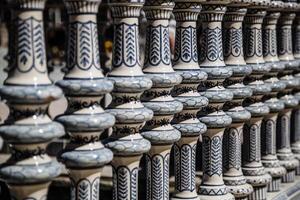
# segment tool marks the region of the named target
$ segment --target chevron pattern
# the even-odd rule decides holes
[[[90,193],[91,195],[91,189],[92,189],[89,181],[84,179],[84,180],[81,181],[77,183],[77,196],[76,194],[77,200],[90,200],[91,198]]]
[[[239,130],[235,128],[231,128],[231,129],[228,135],[228,150],[229,148],[228,157],[228,163],[230,168],[234,168],[238,170],[240,169],[241,165],[241,134],[242,134]]]
[[[35,19],[34,16],[26,19],[22,19],[18,18],[16,20],[18,24],[17,37],[17,49],[18,61],[17,70],[22,73],[26,73],[34,69],[40,73],[46,73],[47,69],[46,62],[45,43],[43,21]]]
[[[202,140],[203,140],[202,146],[203,150],[203,165],[204,173],[209,176],[217,175],[220,176],[222,175],[222,148],[222,138],[218,136],[211,138],[207,136],[203,136]]]
[[[90,200],[99,200],[99,193],[100,187],[99,189],[100,185],[100,178],[98,177],[93,181],[92,186],[91,192],[91,196]]]
[[[232,28],[228,29],[225,29],[224,34],[224,55],[225,57],[229,57],[231,55],[235,57],[239,57],[243,53],[242,36],[243,38],[242,29],[240,28],[238,29]]]
[[[204,29],[204,35],[203,33],[204,38],[205,36],[207,37],[203,39],[204,44],[206,48],[207,53],[204,55],[207,55],[207,57],[206,57],[209,61],[214,62],[218,60],[224,61],[223,55],[222,38],[222,30],[218,27],[213,29],[208,28]]]
[[[157,26],[148,26],[147,30],[146,49],[149,48],[146,52],[145,60],[146,66],[157,66],[160,64],[168,65],[171,64],[171,56],[170,58],[171,53],[170,49],[169,32],[169,27],[167,26],[159,25]]]
[[[69,71],[75,67],[85,71],[93,67],[101,71],[100,60],[99,50],[98,37],[97,24],[92,21],[82,22],[78,21],[74,21],[69,24],[69,36],[68,47],[69,51],[68,58],[68,63]]]
[[[168,153],[164,156],[158,154],[150,156],[151,155],[146,155],[147,171],[147,199],[156,200],[168,200],[169,198],[169,153]]]
[[[196,145],[192,145],[192,146],[187,144],[183,145],[180,147],[176,144],[174,145],[175,163],[176,163],[175,168],[176,190],[179,191],[194,191],[195,189],[195,173]]]
[[[281,28],[278,32],[278,54],[281,55],[288,54],[292,54],[292,30],[289,28]]]

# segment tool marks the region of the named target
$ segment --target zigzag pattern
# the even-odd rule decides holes
[[[174,62],[178,62],[180,58],[180,49],[182,44],[181,43],[181,27],[177,27],[176,29],[175,40],[175,49],[174,58]]]
[[[257,124],[253,124],[250,126],[249,139],[249,152],[250,160],[248,161],[259,161],[260,159],[261,154],[260,151],[260,128]]]
[[[126,55],[124,59],[126,66],[131,67],[133,67],[138,62],[137,55],[137,50],[136,39],[137,26],[135,25],[125,25],[124,23],[125,37],[125,41],[124,39],[125,46],[123,47],[126,54],[124,55]]]
[[[91,190],[90,184],[88,180],[83,180],[78,183],[77,184],[77,195],[76,195],[78,200],[90,200],[90,196]]]
[[[247,40],[245,40],[245,45],[246,55],[247,57],[251,57],[255,55],[256,51],[256,47],[255,43],[256,37],[256,29],[245,28],[245,33]]]
[[[196,188],[196,179],[195,181],[196,173],[196,154],[197,144],[194,144],[192,148],[191,169],[191,191],[194,191]]]
[[[270,37],[271,42],[270,47],[270,53],[272,56],[276,56],[277,54],[277,37],[276,30],[271,30]]]
[[[176,143],[175,143],[173,147],[174,149],[174,154],[175,170],[175,180],[176,180],[175,182],[177,191],[181,191],[181,171],[180,173],[181,165],[180,148]]]
[[[113,67],[120,67],[122,63],[123,53],[123,40],[122,35],[123,37],[123,31],[124,27],[122,25],[118,24],[114,27],[115,34],[114,32],[114,42],[113,55],[112,64],[113,62]]]
[[[171,55],[170,49],[169,32],[169,27],[167,26],[160,25],[156,26],[148,26],[147,31],[147,40],[146,47],[149,49],[145,52],[147,53],[145,61],[146,65],[154,66],[158,66],[161,62],[162,63],[168,66],[171,62],[170,54]]]
[[[113,178],[112,180],[113,184],[114,188],[113,186],[112,196],[113,200],[117,200],[118,198],[118,188],[114,186],[117,186],[118,182],[118,177],[116,169],[113,167],[112,168],[113,174]]]
[[[92,185],[91,196],[91,200],[99,200],[99,191],[100,187],[99,189],[100,183],[100,178],[98,177],[93,181]]]
[[[169,28],[167,28],[163,27],[162,30],[162,46],[163,44],[162,51],[162,62],[167,65],[169,65],[171,62],[170,54],[171,56],[170,47],[170,43]]]
[[[43,23],[39,23],[34,27],[33,32],[34,40],[33,43],[34,47],[36,56],[35,58],[38,62],[40,64],[35,66],[36,70],[42,73],[45,72],[46,66],[46,60],[45,45],[44,34],[44,30]]]
[[[204,173],[208,175],[208,176],[217,175],[221,176],[222,172],[222,146],[222,138],[218,136],[212,137],[214,138],[210,138],[207,136],[203,136],[203,141],[202,146],[204,154],[203,157],[203,163]]]
[[[291,33],[291,29],[287,28],[283,28],[278,31],[278,48],[278,54],[281,55],[288,54],[292,53],[292,44]]]
[[[279,126],[280,126],[279,130],[280,140],[279,138],[280,148],[289,148],[290,146],[290,117],[287,115],[283,115],[279,117]]]
[[[128,187],[128,177],[130,177],[130,174],[129,169],[128,169],[125,167],[119,167],[117,171],[117,191],[118,189],[117,194],[118,195],[116,199],[117,200],[130,200],[130,197]]]
[[[190,28],[186,28],[184,29],[183,29],[181,33],[182,33],[181,38],[182,42],[181,49],[181,57],[182,61],[187,62],[191,61],[192,57],[192,48],[191,50],[192,44],[192,29]]]
[[[90,68],[92,63],[92,58],[91,53],[92,55],[91,48],[92,44],[91,32],[91,27],[89,24],[81,23],[79,25],[78,23],[79,38],[78,45],[79,51],[79,55],[77,58],[77,63],[79,68],[85,70]]]
[[[150,156],[146,154],[145,158],[146,160],[146,175],[147,173],[146,180],[146,186],[147,184],[146,191],[146,197],[147,199],[151,199],[152,189],[151,184],[152,186],[152,181],[151,177],[152,173],[152,167],[151,160]]]
[[[225,129],[223,137],[223,145],[222,150],[223,156],[222,154],[223,158],[222,159],[223,163],[223,167],[224,171],[227,171],[229,168],[229,143],[228,145],[229,141],[228,142],[229,138],[229,133],[231,130],[231,128],[227,128],[229,129]]]
[[[267,119],[269,120],[265,121],[265,146],[266,154],[275,154],[276,152],[275,136],[276,132],[275,128],[276,126],[276,122],[271,119]]]
[[[32,52],[33,50],[32,43],[31,39],[32,35],[31,29],[32,30],[31,21],[18,19],[18,56],[19,64],[20,62],[23,66],[21,70],[20,68],[19,71],[25,70],[26,71],[30,70],[30,65],[26,64],[29,62],[30,57],[33,57]]]
[[[214,29],[206,28],[204,32],[207,34],[205,34],[207,38],[208,39],[205,39],[207,51],[207,59],[212,62],[214,62],[218,60],[223,60],[222,40],[222,32],[220,28],[218,27]]]
[[[82,70],[89,70],[92,66],[99,70],[101,70],[100,63],[99,46],[98,39],[97,24],[92,21],[83,22],[75,21],[69,24],[69,33],[68,48],[69,52],[68,57],[68,62],[69,70],[75,67],[77,67]]]
[[[287,39],[286,37],[287,41],[287,52],[290,54],[294,53],[292,51],[293,46],[292,48],[293,44],[292,46],[292,31],[289,27],[289,29],[287,29]]]
[[[75,23],[69,23],[68,30],[68,49],[69,53],[67,54],[68,58],[67,56],[68,65],[67,66],[69,69],[70,70],[75,67],[76,63],[75,61],[76,57],[77,48],[76,44],[77,38],[77,24]]]
[[[150,30],[149,31],[148,36],[149,34],[151,39],[149,41],[150,43],[149,48],[150,46],[149,52],[149,56],[148,54],[149,60],[150,65],[155,66],[159,64],[161,59],[161,52],[162,54],[160,47],[161,49],[160,44],[161,46],[160,40],[161,36],[160,35],[160,30],[161,29],[152,27],[148,29]]]
[[[93,41],[93,50],[94,54],[93,59],[94,57],[94,62],[95,68],[98,68],[96,69],[101,70],[100,57],[99,45],[98,34],[98,30],[96,25],[94,24],[93,23],[92,28],[93,32],[92,30],[93,37],[92,35]]]
[[[240,56],[243,52],[242,51],[243,47],[242,43],[242,39],[241,39],[243,35],[242,33],[242,29],[240,28],[238,29],[232,28],[228,29],[225,29],[224,33],[225,39],[224,38],[225,43],[224,48],[224,53],[226,57],[230,56],[231,55],[235,57],[236,57]]]
[[[198,62],[198,53],[197,38],[197,33],[196,28],[193,27],[192,30],[192,57],[194,62]]]
[[[256,53],[258,57],[263,56],[263,52],[262,41],[262,31],[261,29],[257,29],[256,32],[256,38],[257,36],[256,42],[257,46]]]
[[[231,149],[231,151],[229,151],[229,154],[228,158],[229,166],[234,168],[238,170],[240,169],[241,163],[241,135],[236,128],[235,129],[231,129],[231,130],[228,135],[228,148]],[[233,152],[232,150],[233,148],[234,150]]]
[[[138,198],[138,192],[137,194],[138,184],[137,186],[138,182],[138,168],[134,168],[131,173],[131,196],[130,200],[137,200]]]
[[[164,162],[163,170],[164,172],[164,179],[163,183],[164,195],[163,199],[160,200],[169,200],[169,161],[170,155],[169,153],[165,155],[164,159],[163,163]]]
[[[205,60],[206,56],[206,42],[207,44],[206,30],[202,30],[199,42],[199,59],[202,63]]]
[[[165,186],[163,181],[164,176],[163,171],[163,161],[161,157],[162,156],[157,155],[153,157],[152,158],[152,172],[150,177],[152,178],[152,185],[151,183],[152,191],[152,198],[150,199],[157,200],[161,200],[165,199],[162,197],[164,196],[163,191],[163,187]]]
[[[192,164],[193,160],[192,159],[192,155],[193,147],[192,147],[189,145],[183,145],[181,148],[181,169],[180,167],[181,173],[181,191],[184,190],[186,190],[191,191],[193,186],[191,183],[191,179],[193,178],[191,173],[192,169]]]

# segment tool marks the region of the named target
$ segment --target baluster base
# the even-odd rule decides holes
[[[295,181],[295,179],[296,169],[291,169],[293,170],[287,170],[287,172],[282,178],[282,183],[291,183]]]
[[[248,200],[267,200],[266,193],[267,195],[267,187],[266,185],[264,186],[253,187],[254,191],[254,192],[249,195]]]
[[[269,185],[268,183],[267,191],[270,192],[278,192],[280,189],[281,181],[281,177],[273,177],[271,182],[270,183]]]
[[[228,193],[229,191],[232,195],[233,194],[236,199],[247,199],[248,196],[253,192],[253,188],[250,184],[244,183],[243,183],[239,185],[228,185],[225,181],[226,187],[227,185]]]
[[[248,197],[249,200],[266,200],[267,190],[267,185],[271,182],[272,178],[268,173],[265,173],[265,174],[249,176],[245,176],[247,183],[251,184],[253,188],[253,193],[251,193]]]
[[[199,190],[198,193],[200,194],[199,197],[202,200],[233,200],[235,199],[233,195],[232,194],[227,192],[227,189],[225,185],[221,186],[213,186],[201,185]]]

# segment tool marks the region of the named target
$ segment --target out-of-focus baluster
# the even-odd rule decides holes
[[[99,199],[99,191],[101,171],[103,166],[111,161],[113,156],[112,152],[108,149],[104,147],[100,140],[100,136],[104,130],[113,126],[115,121],[114,116],[105,112],[101,106],[101,101],[105,94],[113,91],[113,82],[103,76],[100,63],[97,23],[96,15],[98,11],[100,0],[64,0],[69,16],[68,32],[67,65],[68,71],[62,80],[58,81],[56,84],[62,88],[69,103],[67,111],[62,115],[58,116],[56,120],[63,124],[71,138],[69,143],[60,156],[67,168],[72,182],[71,189],[71,200],[86,200]]]
[[[280,62],[277,53],[277,41],[276,26],[281,13],[279,11],[282,7],[284,2],[275,0],[277,1],[271,1],[271,5],[268,10],[267,14],[264,20],[263,29],[263,52],[264,56],[265,64],[271,66],[271,71],[263,77],[265,83],[269,84],[272,90],[268,95],[265,95],[263,99],[265,103],[270,109],[270,113],[264,117],[262,125],[262,136],[261,134],[262,142],[262,162],[267,172],[272,176],[272,180],[268,187],[268,192],[275,192],[280,190],[281,178],[286,172],[285,168],[283,168],[280,164],[276,154],[276,129],[278,113],[284,109],[284,103],[278,100],[277,96],[278,92],[284,90],[286,86],[283,81],[279,81],[277,77],[278,73],[285,68],[284,64]]]
[[[10,73],[4,84],[0,89],[0,94],[3,99],[6,99],[10,108],[10,115],[4,126],[0,126],[0,133],[7,143],[11,145],[12,152],[12,156],[1,166],[0,173],[1,178],[4,179],[9,186],[12,199],[21,200],[29,199],[38,200],[43,200],[47,198],[48,186],[52,180],[60,174],[60,165],[46,154],[46,146],[53,139],[64,135],[64,129],[62,125],[51,120],[47,113],[49,103],[61,97],[63,92],[57,87],[53,86],[48,76],[44,32],[43,15],[43,11],[45,4],[45,0],[19,0],[12,2],[14,9],[13,27],[14,33],[13,41],[14,48],[10,48],[9,68]]]
[[[298,81],[292,74],[295,69],[296,71],[298,67],[293,55],[292,30],[292,25],[296,15],[295,16],[294,10],[296,4],[291,1],[285,1],[277,27],[278,41],[278,52],[279,58],[285,66],[285,70],[282,70],[279,74],[280,79],[287,85],[284,91],[279,93],[280,100],[284,101],[285,109],[279,113],[277,124],[277,155],[281,163],[281,165],[285,167],[288,173],[282,178],[282,182],[286,183],[294,181],[295,177],[295,169],[299,166],[299,162],[294,156],[291,150],[290,138],[291,130],[291,117],[292,109],[296,107],[299,103],[297,99],[292,95],[292,90],[299,85]]]
[[[264,74],[268,73],[272,66],[265,64],[263,57],[262,24],[266,13],[265,9],[269,6],[270,1],[254,1],[252,5],[248,7],[248,11],[245,18],[244,37],[248,39],[245,41],[245,58],[247,65],[252,68],[252,73],[246,77],[245,82],[253,91],[253,95],[243,102],[245,107],[251,114],[251,119],[247,121],[244,126],[243,149],[243,159],[242,170],[246,178],[247,182],[253,186],[254,192],[249,197],[250,200],[259,199],[264,200],[266,199],[267,187],[271,180],[271,176],[266,172],[261,160],[261,126],[263,117],[267,115],[270,111],[269,107],[265,104],[261,102],[263,96],[271,92],[271,87],[261,80]]]

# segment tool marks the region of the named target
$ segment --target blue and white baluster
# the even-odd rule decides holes
[[[109,79],[113,80],[115,84],[112,94],[112,103],[107,110],[115,116],[116,120],[112,135],[106,142],[106,146],[110,148],[114,153],[114,157],[112,161],[113,173],[113,200],[125,199],[138,200],[138,172],[141,158],[144,153],[149,151],[151,145],[149,141],[143,138],[140,133],[140,129],[144,126],[145,122],[149,120],[153,117],[153,111],[145,107],[140,101],[140,96],[145,90],[150,89],[152,85],[152,81],[144,75],[140,61],[139,42],[139,18],[141,9],[144,3],[143,0],[138,1],[134,0],[111,0],[110,4],[114,21],[114,37],[112,61],[113,70],[108,75]]]
[[[69,143],[64,150],[60,157],[68,170],[71,181],[71,200],[90,200],[99,199],[99,191],[101,171],[103,166],[111,161],[113,157],[112,151],[104,147],[100,140],[100,136],[104,130],[113,126],[115,122],[114,116],[104,111],[101,107],[101,101],[105,94],[113,91],[113,82],[104,77],[100,64],[99,45],[98,47],[97,14],[100,0],[94,0],[90,1],[84,0],[64,0],[69,16],[68,33],[68,54],[67,63],[68,71],[62,80],[56,83],[62,88],[68,101],[68,110],[62,115],[57,117],[56,120],[62,123],[71,138]]]
[[[200,69],[198,62],[197,35],[196,34],[196,21],[201,9],[200,1],[195,0],[187,2],[182,0],[179,0],[175,2],[174,14],[176,21],[176,36],[175,49],[174,68],[183,78],[182,83],[174,87],[172,94],[177,101],[183,103],[183,111],[175,115],[173,122],[173,126],[181,132],[181,139],[174,144],[175,166],[175,192],[172,199],[195,199],[199,199],[196,188],[196,176],[195,172],[196,158],[196,147],[199,135],[206,132],[206,125],[200,122],[197,118],[197,114],[200,109],[208,105],[208,99],[202,96],[196,91],[199,84],[207,79],[207,74]]]
[[[223,104],[227,101],[231,101],[233,97],[233,93],[223,87],[223,81],[232,75],[232,70],[226,67],[224,62],[223,51],[222,28],[222,22],[226,9],[226,5],[230,1],[210,1],[201,3],[203,7],[200,16],[202,23],[202,30],[200,36],[200,68],[208,74],[208,80],[204,83],[200,84],[199,89],[200,94],[208,98],[209,104],[206,108],[202,108],[198,116],[201,122],[206,123],[208,131],[202,135],[202,149],[203,175],[201,184],[198,191],[200,199],[206,200],[213,199],[221,199],[225,200],[234,199],[234,196],[228,192],[223,180],[222,157],[222,147],[223,135],[225,128],[230,125],[232,121],[231,117],[225,114],[222,110]]]
[[[247,65],[244,59],[243,46],[243,41],[242,22],[247,11],[246,7],[249,5],[249,1],[244,1],[234,0],[227,6],[227,10],[224,17],[224,42],[225,40],[224,49],[225,63],[227,67],[232,69],[233,75],[225,80],[226,88],[234,94],[233,100],[226,102],[223,108],[232,119],[232,124],[225,130],[223,142],[223,169],[224,173],[223,177],[225,184],[236,199],[247,199],[248,195],[253,192],[252,186],[246,182],[246,180],[242,173],[241,162],[241,146],[243,135],[243,126],[245,122],[251,118],[251,113],[241,106],[244,99],[252,96],[252,91],[249,86],[245,86],[243,83],[245,76],[251,74],[252,68]]]
[[[146,171],[147,175],[146,179],[147,195],[146,200],[156,199],[165,200],[169,199],[169,167],[170,151],[173,144],[180,139],[180,132],[171,125],[170,123],[173,118],[174,114],[181,112],[183,108],[183,106],[181,102],[175,100],[171,95],[171,90],[182,81],[182,77],[172,69],[170,43],[169,24],[169,19],[173,9],[174,5],[173,1],[147,0],[143,9],[144,10],[148,21],[146,33],[146,43],[145,62],[143,72],[153,81],[153,86],[143,94],[142,99],[143,104],[154,112],[154,116],[152,120],[148,121],[144,127],[142,135],[150,141],[152,146],[150,151],[145,155],[146,165]]]
[[[0,89],[1,98],[6,100],[10,110],[10,114],[4,125],[0,127],[0,133],[6,143],[10,145],[12,154],[10,158],[0,167],[0,176],[8,185],[10,189],[11,198],[18,200],[43,200],[47,198],[48,187],[52,180],[60,175],[61,169],[58,163],[46,154],[46,148],[49,142],[64,135],[64,129],[61,124],[52,121],[47,112],[49,103],[62,97],[62,91],[51,83],[48,75],[44,33],[43,12],[45,5],[45,0],[20,0],[14,2],[14,41],[12,50],[9,65],[10,73],[4,84]]]

